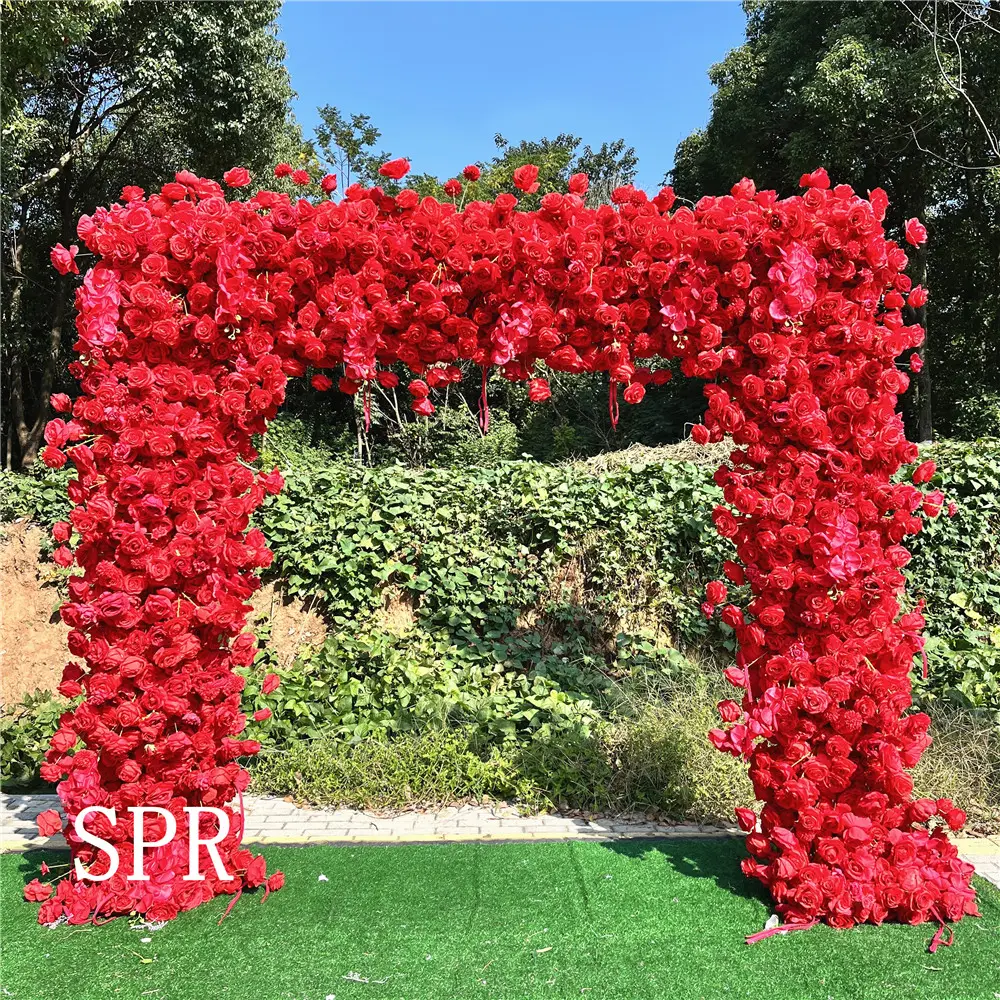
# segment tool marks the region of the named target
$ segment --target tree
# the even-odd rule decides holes
[[[372,152],[374,145],[381,136],[381,132],[372,123],[370,116],[356,113],[347,119],[336,106],[326,105],[317,109],[322,123],[314,129],[318,150],[325,162],[337,171],[343,189],[354,183],[385,186],[385,181],[377,175],[379,166],[391,158],[389,154]]]
[[[4,425],[6,464],[32,464],[48,417],[48,397],[58,382],[71,326],[68,320],[75,278],[53,273],[47,255],[54,243],[73,244],[77,218],[116,198],[124,184],[159,185],[181,167],[215,178],[237,163],[263,176],[277,159],[296,158],[302,150],[301,136],[288,108],[292,94],[274,21],[280,5],[272,0],[235,3],[116,0],[40,3],[4,0],[4,58],[0,93],[3,103],[2,301],[3,317]]]
[[[990,137],[997,134],[998,106],[989,96],[1000,92],[1000,40],[997,4],[982,4],[983,17],[966,27],[959,55],[936,43],[918,17],[932,18],[935,2],[850,2],[794,4],[748,0],[747,42],[711,69],[709,76],[716,88],[709,123],[679,144],[671,177],[680,195],[690,197],[726,190],[742,176],[751,176],[761,185],[791,194],[801,174],[823,164],[834,178],[864,192],[881,185],[892,199],[887,224],[898,232],[907,217],[927,218],[932,237],[926,251],[909,249],[914,280],[930,285],[931,306],[912,317],[929,331],[923,354],[926,362],[906,400],[908,432],[919,441],[932,436],[931,374],[934,370],[940,416],[947,427],[962,394],[1000,385],[1000,237],[996,228],[998,180]],[[969,274],[982,284],[970,289]]]

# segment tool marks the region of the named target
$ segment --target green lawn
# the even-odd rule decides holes
[[[414,1000],[557,998],[818,1000],[892,997],[896,1000],[996,1000],[1000,995],[1000,892],[980,881],[982,920],[965,919],[956,929],[955,946],[926,954],[933,926],[866,928],[841,933],[822,927],[745,946],[744,936],[762,928],[769,911],[763,896],[739,872],[739,842],[672,840],[616,843],[484,844],[374,847],[266,848],[270,866],[284,869],[288,884],[261,907],[258,894],[245,894],[220,928],[215,924],[229,900],[222,897],[155,932],[132,930],[124,919],[97,928],[38,927],[35,906],[19,901],[23,883],[35,875],[41,853],[0,857],[4,996],[21,1000],[216,1000],[323,1000],[327,997]],[[345,980],[352,972],[368,982]]]

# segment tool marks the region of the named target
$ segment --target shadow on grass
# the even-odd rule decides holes
[[[761,883],[744,875],[739,863],[746,854],[742,840],[738,838],[686,838],[641,838],[603,842],[602,847],[628,858],[643,859],[660,856],[679,874],[694,878],[712,879],[718,887],[734,895],[761,902],[766,906],[771,906],[770,896]]]
[[[35,848],[18,854],[18,872],[22,875],[25,886],[36,877],[43,882],[52,881],[62,875],[69,870],[70,857],[68,849],[55,849]],[[41,875],[41,866],[43,862],[55,870],[46,875]]]

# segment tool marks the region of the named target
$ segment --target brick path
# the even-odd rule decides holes
[[[608,840],[642,837],[728,836],[738,833],[734,828],[660,824],[637,820],[608,818],[592,820],[554,815],[522,816],[511,806],[477,807],[473,806],[451,807],[431,812],[406,812],[388,816],[348,809],[308,809],[279,798],[245,796],[247,815],[245,842],[261,844],[385,844],[470,841],[553,840]],[[62,837],[43,838],[38,834],[35,819],[44,809],[59,808],[58,796],[41,794],[19,795],[0,794],[0,851],[20,851],[36,847],[65,847]],[[958,840],[961,856],[975,865],[977,872],[1000,887],[1000,837],[994,838],[963,838]]]

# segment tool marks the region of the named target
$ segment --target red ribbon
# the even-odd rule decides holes
[[[616,429],[619,417],[619,407],[617,395],[617,383],[613,377],[609,381],[609,413],[613,430]]]
[[[482,373],[482,383],[479,413],[479,420],[480,426],[484,434],[489,430],[489,408],[487,391],[488,369],[483,366]]]
[[[931,940],[928,950],[930,954],[934,954],[940,945],[950,947],[954,942],[954,932],[952,927],[946,925],[944,920],[936,910],[933,915],[939,922],[939,926]],[[948,933],[948,940],[944,941],[944,934],[947,929]]]
[[[747,936],[745,940],[748,945],[752,945],[777,934],[801,930],[807,930],[818,924],[818,920],[814,920],[804,923],[796,923],[782,924],[762,931],[752,935]]]
[[[222,916],[218,922],[217,926],[221,924],[230,913],[241,896],[244,888],[240,887],[238,890]]]

